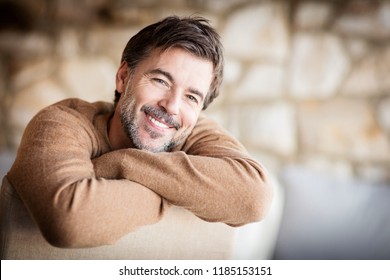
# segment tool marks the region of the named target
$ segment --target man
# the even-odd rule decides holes
[[[78,99],[65,100],[44,109],[35,116],[26,128],[16,159],[6,178],[32,216],[46,240],[54,246],[68,248],[94,247],[114,243],[125,235],[145,225],[158,222],[170,204],[188,209],[203,220],[237,226],[256,221],[262,218],[270,205],[271,195],[270,185],[262,166],[250,158],[242,146],[213,122],[200,115],[201,111],[207,107],[217,95],[222,80],[223,66],[222,48],[216,31],[203,18],[187,18],[169,17],[142,30],[129,41],[124,51],[121,63],[116,75],[116,97],[114,105],[102,102],[88,103]]]

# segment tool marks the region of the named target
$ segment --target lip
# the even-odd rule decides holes
[[[160,130],[161,131],[165,131],[174,128],[172,125],[166,122],[165,121],[158,118],[151,114],[145,113],[145,116],[147,121],[150,125],[156,129]],[[163,127],[157,124],[150,119],[151,118],[152,118],[156,121],[167,127]]]

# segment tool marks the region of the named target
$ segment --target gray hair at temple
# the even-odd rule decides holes
[[[203,110],[207,108],[210,103],[219,95],[219,89],[222,82],[224,62],[223,51],[222,45],[220,41],[220,37],[213,27],[211,27],[208,20],[202,17],[186,17],[180,18],[176,16],[172,16],[150,25],[141,30],[129,40],[123,52],[121,62],[126,61],[130,70],[135,69],[138,63],[148,57],[154,49],[158,49],[164,51],[174,47],[181,48],[198,57],[212,62],[213,66],[213,79],[208,93],[204,101]],[[120,95],[116,91],[115,98],[115,106],[119,100]]]

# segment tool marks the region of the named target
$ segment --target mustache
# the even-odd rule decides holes
[[[164,120],[165,122],[173,127],[177,130],[178,130],[181,128],[181,124],[176,120],[169,114],[163,109],[162,109],[147,105],[144,105],[141,107],[141,111],[145,113],[156,117],[157,118]]]

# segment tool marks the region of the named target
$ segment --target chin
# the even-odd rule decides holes
[[[147,151],[154,153],[163,152],[169,151],[171,149],[171,145],[170,144],[162,143],[147,143],[143,142],[145,143],[139,143],[139,145],[136,145],[139,149]]]
[[[156,153],[165,152],[169,151],[169,149],[167,149],[164,147],[143,147],[142,150],[147,151],[152,153]]]

